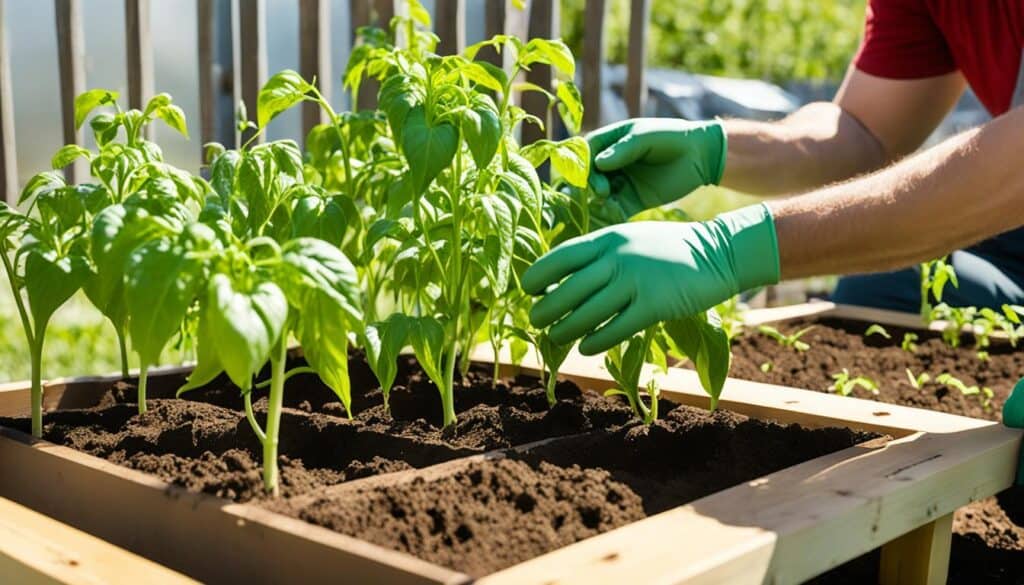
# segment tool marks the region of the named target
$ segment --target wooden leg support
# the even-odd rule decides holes
[[[905,535],[882,546],[879,585],[942,585],[946,583],[949,564],[953,515],[948,514]]]

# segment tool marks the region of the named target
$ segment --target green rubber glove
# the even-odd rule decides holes
[[[1002,413],[1004,425],[1014,428],[1020,428],[1024,429],[1024,378],[1017,382],[1008,399],[1004,404]],[[1017,474],[1017,484],[1024,487],[1024,446],[1022,446]]]
[[[656,323],[699,313],[746,289],[777,282],[779,278],[779,260],[774,222],[766,205],[760,204],[724,214],[708,222],[635,222],[612,226],[567,241],[536,261],[522,276],[522,287],[527,293],[545,296],[536,302],[530,313],[531,324],[539,328],[552,325],[549,334],[554,343],[567,344],[585,335],[579,350],[588,356],[604,351]]]
[[[595,193],[608,205],[617,209],[609,210],[609,215],[630,217],[642,211],[675,201],[701,186],[718,183],[724,171],[727,141],[723,126],[718,121],[694,122],[670,118],[637,118],[600,128],[586,136],[594,156],[590,184]]]

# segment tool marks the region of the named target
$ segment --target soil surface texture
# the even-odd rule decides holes
[[[238,501],[252,502],[473,574],[488,573],[739,483],[873,438],[844,429],[809,429],[758,421],[724,411],[710,413],[661,401],[662,420],[647,428],[637,422],[626,403],[563,382],[558,387],[556,405],[550,408],[538,379],[522,376],[492,385],[488,368],[473,368],[456,389],[457,426],[441,430],[439,396],[411,358],[404,359],[387,410],[380,390],[361,356],[355,355],[349,368],[353,375],[352,420],[338,400],[315,376],[299,375],[288,381],[280,444],[281,499],[273,500],[262,495],[260,446],[243,413],[238,389],[223,378],[174,400],[183,376],[154,377],[149,381],[149,412],[138,415],[133,380],[118,382],[83,405],[44,416],[44,438],[156,476],[183,487]],[[506,447],[540,442],[542,446],[498,460],[450,461]],[[429,482],[415,479],[413,470],[445,462],[460,467]],[[0,419],[0,424],[28,431],[27,419]],[[266,399],[256,390],[255,415],[262,423]],[[304,365],[297,356],[291,366]]]
[[[978,348],[971,334],[962,336],[960,347],[954,348],[943,341],[940,333],[884,326],[890,338],[877,334],[863,336],[872,323],[832,318],[795,320],[773,325],[786,335],[813,326],[800,340],[810,345],[804,352],[780,346],[778,342],[749,326],[733,344],[733,359],[730,376],[756,381],[827,392],[834,381],[832,375],[847,368],[851,376],[866,376],[880,386],[877,394],[858,386],[852,396],[996,421],[1000,420],[1002,406],[1017,380],[1024,376],[1024,348],[1015,348],[1005,341],[993,340],[988,348]],[[958,510],[954,518],[954,535],[949,583],[965,585],[1007,583],[1024,585],[1024,489],[1015,488]],[[821,583],[869,583],[877,571],[877,552],[822,577]],[[969,386],[988,387],[993,393],[988,405],[984,394],[965,395],[959,390],[934,381],[942,373],[949,373]],[[931,380],[918,389],[912,385],[907,374],[908,368],[915,377],[926,372]],[[900,348],[906,332],[918,335],[913,353]],[[978,350],[987,351],[987,359],[979,359]]]
[[[338,487],[327,494],[266,504],[279,511],[476,576],[484,575],[743,482],[871,438],[845,429],[812,430],[758,421],[729,412],[709,412],[680,406],[648,428],[640,424],[553,441],[503,459],[456,462],[383,485],[380,478]]]

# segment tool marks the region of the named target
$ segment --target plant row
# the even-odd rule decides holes
[[[51,170],[32,177],[21,195],[18,208],[0,207],[0,249],[32,359],[32,433],[42,435],[42,355],[47,325],[55,311],[79,289],[112,324],[120,342],[123,374],[127,376],[129,350],[139,361],[138,409],[146,413],[147,374],[170,343],[195,353],[196,367],[178,395],[207,384],[223,372],[239,387],[247,419],[263,445],[264,487],[276,493],[278,437],[286,379],[298,373],[315,372],[349,410],[352,403],[348,370],[350,347],[361,347],[380,384],[386,404],[397,374],[398,354],[410,348],[440,393],[444,426],[455,424],[454,392],[460,375],[468,371],[472,347],[483,341],[517,362],[533,349],[543,359],[549,401],[554,405],[556,373],[572,347],[558,345],[528,323],[529,298],[519,287],[519,276],[532,262],[562,240],[590,230],[590,204],[586,187],[591,153],[581,137],[519,145],[516,137],[522,124],[545,124],[512,101],[521,92],[541,92],[572,133],[578,131],[583,114],[572,53],[559,41],[498,36],[454,56],[437,56],[428,13],[414,0],[406,17],[395,17],[388,30],[361,28],[343,83],[355,96],[368,77],[379,81],[377,110],[337,113],[315,86],[291,70],[276,74],[259,92],[254,122],[240,106],[236,130],[253,136],[239,148],[206,145],[206,179],[165,163],[160,147],[146,138],[146,125],[160,121],[188,136],[183,112],[163,93],[141,110],[119,108],[117,92],[96,89],[75,99],[76,125],[90,124],[97,150],[67,144],[54,155]],[[708,393],[717,398],[729,365],[728,338],[712,312],[654,327],[606,354],[609,368],[637,413],[648,423],[657,417],[657,387],[639,388],[640,368],[646,361],[664,367],[669,353],[694,360]],[[310,100],[323,108],[329,121],[310,130],[302,150],[295,141],[257,142],[269,122],[284,110]],[[560,77],[553,93],[518,79],[535,64],[549,65]],[[68,185],[59,170],[80,158],[89,162],[90,181]],[[485,45],[510,55],[508,71],[474,58]],[[251,403],[253,387],[270,387],[265,419],[261,425]],[[288,370],[286,353],[292,341],[301,346],[307,365]],[[536,168],[549,162],[556,182],[541,182]],[[269,363],[270,379],[256,380]]]

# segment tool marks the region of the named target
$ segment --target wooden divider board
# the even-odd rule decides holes
[[[145,583],[149,585],[183,585],[198,583],[180,574],[140,557],[4,498],[0,498],[0,581],[20,585],[48,585],[52,584],[83,585],[97,585],[105,583]]]
[[[929,562],[949,556],[930,530],[921,538],[904,536],[947,517],[954,509],[1007,488],[1012,483],[1022,433],[990,422],[862,400],[730,379],[720,400],[721,407],[752,416],[813,426],[839,425],[891,434],[898,439],[861,445],[800,464],[548,554],[479,580],[483,583],[620,583],[627,580],[660,583],[798,583],[887,542],[896,541],[887,558],[891,561],[925,550]],[[277,573],[261,559],[266,545],[305,561],[300,566],[343,569],[347,576],[371,579],[377,575],[412,583],[461,582],[467,577],[419,560],[257,508],[175,488],[155,478],[64,447],[41,442],[25,444],[0,427],[0,468],[21,470],[18,477],[0,475],[0,493],[119,544],[147,542],[139,551],[162,563],[182,562],[181,555],[213,575],[241,577],[236,564],[246,558],[245,578],[272,579],[294,573]],[[47,408],[67,408],[93,400],[115,376],[47,382]],[[644,376],[659,376],[663,396],[689,405],[708,405],[695,373],[672,368],[666,375],[646,369]],[[583,387],[600,390],[613,384],[599,359],[572,354],[560,372]],[[0,386],[0,416],[22,414],[28,399],[27,383]],[[133,513],[134,523],[112,524],[97,501]],[[481,348],[473,358],[490,362],[489,350]],[[522,367],[536,372],[537,363],[529,360]],[[181,374],[181,368],[169,368],[164,374]],[[203,545],[175,549],[183,542]],[[918,583],[909,577],[896,583]]]
[[[728,379],[718,405],[749,416],[811,426],[835,425],[890,434],[897,439],[882,445],[862,445],[804,463],[553,552],[478,581],[488,585],[648,582],[653,583],[799,583],[842,563],[942,519],[962,506],[1012,486],[1022,433],[988,421],[772,385]],[[665,399],[706,408],[709,402],[695,372],[674,368],[664,374],[646,366],[642,378],[656,377]],[[584,388],[601,390],[614,386],[600,357],[586,357],[573,352],[559,371],[561,376]],[[933,551],[926,545],[887,551],[890,560],[924,550],[932,557],[948,558],[948,540],[945,550]],[[924,583],[945,576],[907,572],[907,579],[895,583]],[[538,361],[530,354],[519,367],[528,373],[538,373]],[[473,358],[487,362],[493,355],[489,348],[480,347]]]

